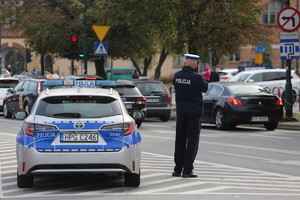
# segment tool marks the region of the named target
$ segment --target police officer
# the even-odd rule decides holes
[[[181,71],[179,71],[174,74],[173,83],[175,89],[176,107],[176,128],[175,151],[174,160],[175,164],[174,171],[171,176],[179,177],[181,176],[184,178],[194,178],[198,176],[193,173],[193,163],[197,154],[200,133],[201,125],[201,117],[203,102],[202,92],[206,92],[208,88],[208,84],[201,75],[195,72],[197,68],[197,61],[199,58],[199,56],[191,54],[185,54],[185,60],[184,65]]]

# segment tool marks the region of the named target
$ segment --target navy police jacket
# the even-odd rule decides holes
[[[177,72],[174,74],[173,83],[175,89],[175,93],[176,105],[177,114],[200,114],[202,113],[203,101],[202,93],[206,92],[208,88],[208,84],[203,78],[200,74],[194,72],[193,68],[189,66],[183,66],[182,70]]]

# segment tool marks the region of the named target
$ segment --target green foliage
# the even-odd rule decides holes
[[[236,53],[240,46],[257,43],[263,32],[257,19],[261,14],[262,9],[256,5],[262,0],[196,0],[192,1],[172,0],[96,0],[86,0],[87,47],[89,59],[93,59],[93,43],[98,40],[91,25],[107,25],[112,26],[105,39],[109,44],[109,56],[114,59],[120,58],[124,59],[139,60],[150,59],[159,53],[161,57],[156,68],[155,77],[159,76],[162,64],[167,54],[182,54],[186,52],[200,54],[201,59],[208,60],[211,51],[214,64],[218,62],[222,55]],[[79,37],[79,48],[83,50],[83,11],[84,5],[82,0],[24,0],[22,6],[13,4],[14,0],[6,0],[6,7],[0,17],[11,20],[11,24],[23,30],[30,48],[40,54],[51,53],[59,57],[65,57],[65,51],[70,33],[76,33]]]
[[[171,74],[167,76],[161,76],[159,80],[161,81],[168,86],[171,86],[173,83],[173,75]]]

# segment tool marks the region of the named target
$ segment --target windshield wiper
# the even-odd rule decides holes
[[[67,113],[57,113],[52,115],[55,116],[68,117],[81,118],[81,114],[79,113],[69,113],[65,112]]]

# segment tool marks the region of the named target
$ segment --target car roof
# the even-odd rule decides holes
[[[235,81],[229,82],[231,81],[228,81],[224,82],[215,82],[209,83],[209,85],[212,84],[217,84],[226,86],[237,85],[255,85],[259,86],[258,84],[250,82],[243,82]]]
[[[286,69],[262,69],[258,70],[251,70],[243,71],[239,72],[239,74],[250,73],[254,73],[269,72],[286,72]]]
[[[38,81],[36,82],[41,81],[46,81],[45,77],[44,76],[41,76],[37,77],[33,77],[35,78],[31,77],[24,79],[21,81],[20,82],[26,81],[30,80],[28,81]]]
[[[221,70],[218,70],[218,72],[235,72],[239,70],[237,69],[225,69]]]
[[[117,80],[116,82],[116,86],[130,86],[135,87],[135,85],[131,82],[133,81],[127,80]]]
[[[15,80],[19,81],[19,79],[11,77],[0,77],[0,80]]]

